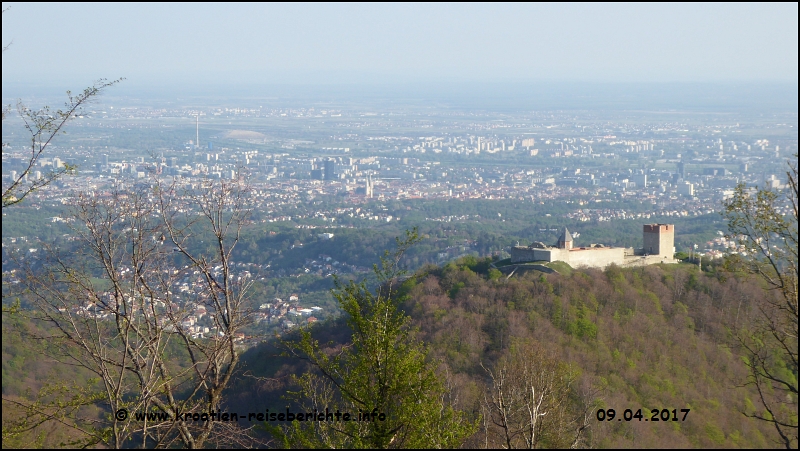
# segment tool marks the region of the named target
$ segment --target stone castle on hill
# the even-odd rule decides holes
[[[574,267],[582,266],[603,268],[613,263],[619,266],[639,266],[660,263],[676,263],[674,256],[674,224],[644,224],[643,229],[643,241],[644,247],[640,249],[617,247],[608,247],[601,244],[592,244],[587,247],[575,247],[573,237],[565,227],[555,246],[549,246],[537,241],[529,246],[514,246],[511,250],[511,263],[518,263],[563,261]]]

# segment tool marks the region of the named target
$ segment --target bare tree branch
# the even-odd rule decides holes
[[[733,196],[724,203],[724,215],[729,223],[729,238],[738,241],[738,252],[743,258],[738,261],[746,271],[757,276],[766,283],[768,290],[765,296],[752,300],[757,316],[740,323],[738,314],[732,328],[734,345],[744,353],[749,375],[744,385],[754,385],[765,412],[742,412],[748,417],[771,423],[775,428],[779,443],[788,449],[796,448],[798,443],[797,401],[798,397],[798,181],[797,153],[794,161],[789,163],[786,186],[782,189],[749,189],[743,184],[738,185]]]
[[[109,419],[84,432],[95,441],[114,448],[130,446],[131,439],[145,447],[203,447],[207,443],[222,445],[254,443],[240,430],[237,436],[228,436],[233,426],[216,421],[184,421],[176,415],[215,412],[221,407],[225,391],[239,366],[238,334],[253,318],[246,305],[251,279],[234,275],[232,253],[249,214],[244,204],[246,185],[239,182],[204,183],[199,187],[183,186],[154,179],[150,187],[116,188],[107,198],[82,194],[74,207],[76,246],[67,253],[48,246],[42,260],[18,260],[29,300],[36,307],[25,315],[46,325],[49,335],[38,337],[60,343],[48,352],[54,360],[85,368],[98,376],[99,394],[88,402],[104,409]],[[212,238],[215,244],[210,253],[198,249],[196,235]],[[203,328],[195,323],[205,315],[214,326]],[[188,366],[175,361],[176,349],[185,355]],[[78,411],[71,413],[72,420],[84,425]],[[122,409],[130,414],[124,418],[114,414]],[[150,413],[155,415],[136,419],[136,414]]]

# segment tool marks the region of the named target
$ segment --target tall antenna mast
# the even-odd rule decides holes
[[[198,149],[200,148],[199,139],[199,112],[196,116],[196,148]]]

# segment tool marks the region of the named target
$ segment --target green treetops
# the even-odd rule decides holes
[[[414,339],[408,316],[397,307],[397,279],[404,273],[397,268],[404,251],[420,239],[416,230],[406,232],[405,240],[397,239],[398,249],[392,254],[386,252],[374,269],[380,286],[372,293],[363,282],[342,284],[337,280],[334,294],[346,316],[347,325],[352,329],[352,342],[333,352],[321,346],[308,329],[301,330],[299,340],[286,343],[292,353],[310,362],[316,370],[295,378],[300,387],[295,397],[306,411],[337,410],[350,413],[355,420],[361,412],[370,414],[369,421],[316,421],[295,422],[278,432],[288,447],[371,448],[451,448],[460,446],[476,429],[477,425],[466,421],[462,412],[455,410],[445,402],[445,389],[423,344]],[[374,411],[385,416],[383,421],[371,415]]]

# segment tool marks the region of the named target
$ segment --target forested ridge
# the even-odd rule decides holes
[[[439,373],[445,379],[455,407],[477,418],[491,381],[487,372],[519,342],[537,343],[581,374],[572,391],[591,393],[596,404],[584,446],[607,448],[626,447],[774,447],[769,425],[746,418],[743,413],[758,410],[757,395],[752,387],[739,387],[748,373],[736,351],[727,345],[730,325],[754,313],[752,299],[770,295],[754,277],[710,269],[701,272],[694,264],[658,265],[626,270],[613,266],[605,270],[579,269],[568,275],[533,272],[509,279],[490,267],[490,259],[478,260],[469,257],[440,267],[428,266],[403,284],[401,307],[412,316],[418,339],[426,343],[433,361],[440,362]],[[289,375],[306,370],[300,361],[279,357],[282,347],[272,342],[244,354],[247,371],[269,379],[241,378],[231,399],[231,407],[258,409],[288,405],[282,394],[291,387]],[[619,421],[625,409],[641,410],[644,418],[651,419],[651,409],[691,409],[683,422]],[[315,337],[337,349],[349,336],[340,319],[316,326]],[[614,422],[596,420],[596,408],[616,409]],[[481,429],[466,442],[472,446],[484,446],[488,439]]]
[[[591,392],[595,402],[584,446],[604,448],[629,447],[774,447],[770,425],[746,418],[742,413],[759,409],[753,387],[740,387],[747,374],[740,355],[727,345],[730,325],[754,313],[752,299],[771,295],[755,277],[719,270],[719,266],[700,271],[694,264],[657,265],[640,268],[575,269],[569,274],[530,272],[509,279],[491,267],[491,259],[466,258],[441,266],[426,266],[402,284],[398,299],[400,307],[411,316],[416,338],[424,343],[447,386],[454,407],[477,420],[490,383],[488,372],[518,342],[535,342],[580,373],[573,390]],[[294,388],[290,375],[310,371],[303,361],[281,355],[286,348],[274,339],[244,353],[244,366],[229,393],[227,408],[231,411],[259,411],[279,409],[291,404],[285,395]],[[52,374],[52,368],[21,345],[21,337],[4,322],[3,392],[7,395],[24,395],[26,388],[38,389]],[[313,326],[314,337],[336,349],[347,343],[349,333],[341,317]],[[625,409],[642,410],[643,418],[651,418],[650,409],[691,409],[684,422],[618,421]],[[596,408],[615,409],[617,420],[597,421]],[[487,439],[481,428],[465,444],[483,447]],[[87,373],[61,372],[78,381],[88,379]],[[68,436],[57,428],[53,438]]]

